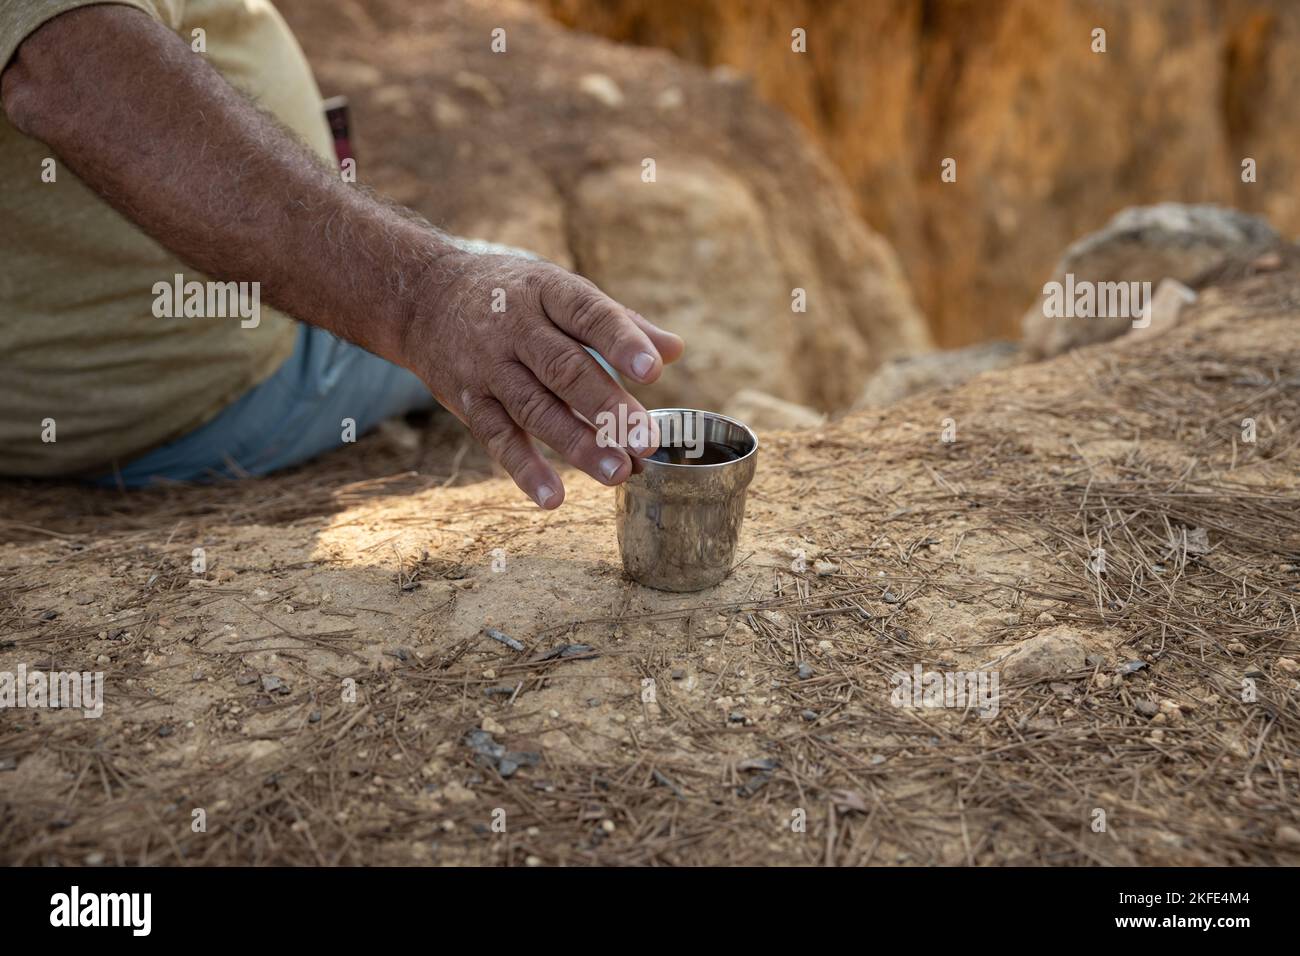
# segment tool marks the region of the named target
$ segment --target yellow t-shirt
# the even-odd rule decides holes
[[[111,208],[55,159],[49,147],[16,131],[0,109],[0,474],[40,476],[83,473],[123,461],[194,429],[274,371],[293,352],[295,321],[263,306],[259,323],[250,329],[240,318],[156,318],[154,285],[181,274],[185,281],[208,282]],[[283,19],[267,0],[107,0],[139,9],[172,29],[193,46],[197,35],[206,41],[206,58],[224,77],[293,130],[327,161],[334,163],[332,140],[309,66]],[[0,0],[0,70],[7,66],[22,41],[53,16],[103,0]]]

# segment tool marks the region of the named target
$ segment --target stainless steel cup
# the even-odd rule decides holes
[[[718,583],[730,573],[744,514],[746,490],[754,474],[759,441],[753,431],[739,422],[711,412],[688,409],[660,409],[649,412],[659,430],[660,450],[645,462],[643,473],[634,475],[616,488],[616,526],[623,566],[632,579],[650,587],[675,592],[696,591]]]

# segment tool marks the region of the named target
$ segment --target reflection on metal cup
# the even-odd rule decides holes
[[[758,441],[753,431],[738,421],[710,412],[690,409],[658,409],[650,412],[660,435],[660,449],[644,462],[644,471],[629,478],[616,489],[616,526],[623,566],[633,579],[649,587],[676,592],[696,591],[718,583],[730,573],[743,519],[746,491],[756,469]]]

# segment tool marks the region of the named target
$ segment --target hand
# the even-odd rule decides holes
[[[404,363],[421,376],[436,398],[462,420],[525,493],[544,509],[558,508],[565,496],[561,478],[528,437],[541,439],[571,464],[608,486],[623,482],[658,447],[653,434],[648,447],[599,447],[594,423],[603,411],[634,425],[647,410],[602,369],[583,345],[597,350],[622,376],[645,385],[657,380],[664,364],[681,357],[683,341],[613,301],[592,283],[550,263],[509,256],[454,253],[438,260],[434,297],[419,303],[404,332],[401,350]]]

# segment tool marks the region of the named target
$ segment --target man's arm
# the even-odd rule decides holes
[[[140,11],[120,5],[95,5],[57,16],[29,36],[0,78],[0,102],[16,129],[49,145],[63,163],[106,200],[182,260],[216,279],[260,282],[262,300],[412,370],[464,422],[538,505],[553,509],[564,499],[561,480],[524,432],[538,436],[576,466],[609,485],[629,476],[633,465],[622,449],[597,447],[594,430],[571,413],[575,409],[589,420],[624,403],[628,413],[644,410],[580,346],[589,344],[632,381],[649,383],[682,351],[681,341],[600,293],[594,285],[549,263],[461,253],[432,228],[344,183],[280,125],[254,107],[178,36]],[[505,290],[506,313],[491,312],[494,289]]]

